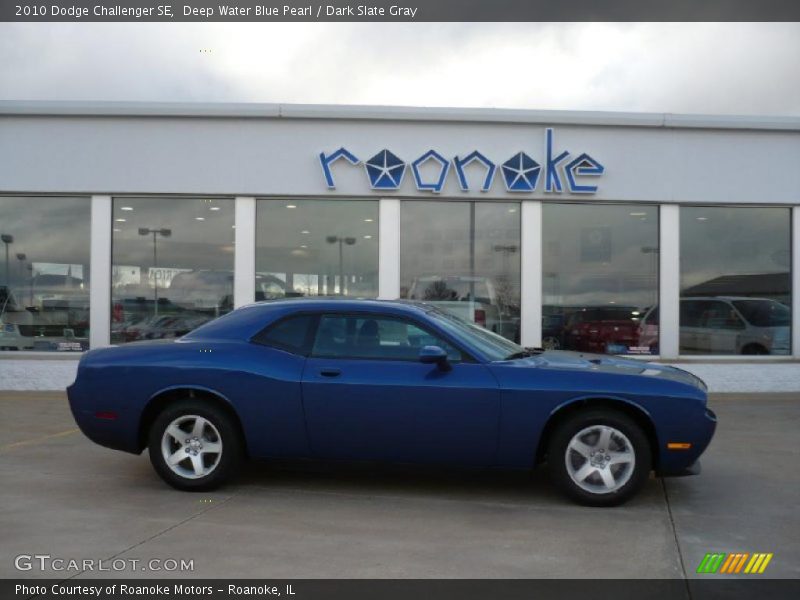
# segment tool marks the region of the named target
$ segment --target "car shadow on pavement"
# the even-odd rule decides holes
[[[422,467],[409,465],[364,463],[338,463],[303,461],[249,461],[233,485],[239,491],[252,492],[261,489],[304,491],[311,493],[360,496],[365,497],[426,498],[432,500],[460,501],[548,507],[576,506],[562,496],[552,483],[544,466],[538,467],[531,472],[523,471],[488,469],[458,469],[439,467]],[[652,477],[640,495],[626,505],[663,508],[663,495],[660,481]]]

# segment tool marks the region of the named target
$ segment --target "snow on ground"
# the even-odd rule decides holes
[[[764,392],[800,392],[800,363],[757,363],[741,364],[680,363],[675,366],[691,372],[707,382],[710,392]],[[0,359],[0,390],[62,390],[74,381],[77,364],[77,360]]]

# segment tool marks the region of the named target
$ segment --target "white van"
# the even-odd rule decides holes
[[[684,354],[728,355],[733,354],[756,355],[788,355],[790,351],[790,330],[791,316],[789,307],[772,299],[728,296],[686,297],[680,300],[680,351]],[[642,320],[639,333],[640,345],[657,349],[659,320],[658,307],[653,307]]]

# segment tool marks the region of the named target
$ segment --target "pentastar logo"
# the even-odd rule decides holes
[[[397,190],[401,187],[406,171],[411,171],[417,190],[424,192],[439,193],[443,190],[450,174],[454,172],[459,187],[464,193],[476,188],[483,192],[490,191],[499,170],[506,191],[513,193],[534,193],[542,180],[543,192],[550,193],[593,194],[597,192],[598,187],[587,182],[584,178],[598,177],[604,174],[605,166],[585,152],[573,157],[568,150],[555,151],[554,130],[548,127],[545,131],[545,156],[542,164],[523,151],[518,152],[503,162],[498,164],[477,150],[449,159],[431,148],[409,163],[388,149],[382,149],[366,160],[362,160],[344,146],[328,154],[321,152],[318,157],[328,189],[336,189],[333,168],[335,163],[342,162],[355,166],[363,165],[371,189],[379,191]],[[479,181],[470,183],[466,168],[474,162],[483,168],[483,174]]]

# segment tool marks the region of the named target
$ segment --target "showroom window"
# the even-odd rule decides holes
[[[511,340],[520,341],[520,203],[425,201],[403,201],[401,208],[400,241],[400,286],[402,298],[428,301],[455,315],[479,324]]]
[[[378,293],[378,201],[340,200],[259,200],[257,204],[256,255],[256,300],[298,296],[337,295],[355,297],[376,297]]]
[[[233,309],[234,243],[234,201],[229,199],[149,198],[117,198],[113,200],[111,341],[116,344],[140,340],[178,337]]]
[[[790,355],[791,301],[791,214],[789,208],[715,207],[681,207],[680,212],[680,263],[681,267],[680,332],[680,353],[687,354],[732,355]]]
[[[658,354],[658,317],[657,313],[659,260],[659,239],[658,208],[653,206],[631,205],[543,204],[543,311],[542,338],[544,347],[613,354]]]
[[[86,197],[0,197],[0,262],[0,350],[79,351],[89,348],[89,323],[90,199]]]

